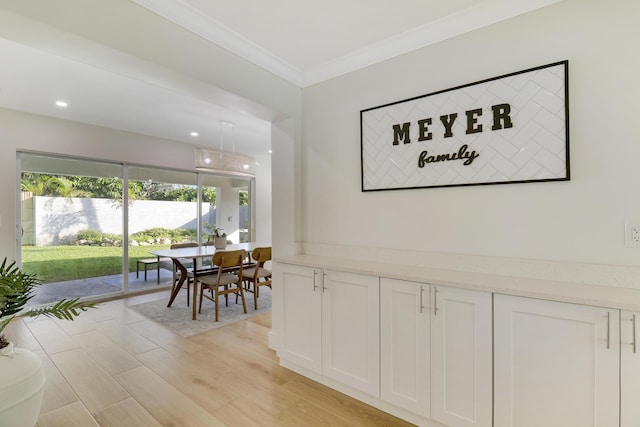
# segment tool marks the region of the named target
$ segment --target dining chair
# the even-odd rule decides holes
[[[173,293],[182,273],[181,271],[177,270],[175,265],[172,259],[168,258],[161,258],[158,264],[158,268],[168,269],[174,273],[174,277],[172,283],[172,288],[171,293]],[[188,242],[186,243],[178,243],[170,245],[170,249],[176,249],[190,247],[199,247],[198,243],[194,242]],[[193,259],[179,259],[180,263],[187,269],[193,267]],[[190,301],[190,290],[189,283],[190,277],[187,277],[186,283],[187,297],[187,304],[189,307]]]
[[[272,279],[271,280],[272,272],[265,267],[265,263],[272,259],[271,253],[273,249],[270,247],[262,247],[253,249],[251,256],[255,262],[255,266],[245,269],[243,275],[243,281],[247,284],[246,291],[253,292],[254,300],[254,308],[256,311],[258,307],[259,287],[264,286],[269,286],[271,289]],[[253,290],[251,290],[251,284],[253,284]]]
[[[228,294],[235,294],[240,297],[243,307],[244,313],[247,313],[243,284],[243,262],[246,256],[246,250],[236,250],[234,251],[217,251],[213,256],[212,261],[213,265],[217,267],[217,273],[206,275],[198,275],[195,280],[200,284],[200,295],[198,312],[201,313],[203,298],[207,298],[215,303],[215,321],[219,320],[219,297],[225,295],[225,305],[228,305]],[[211,296],[205,294],[206,289],[210,291]]]

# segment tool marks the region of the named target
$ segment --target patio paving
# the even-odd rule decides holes
[[[46,304],[58,301],[62,299],[70,299],[117,293],[122,292],[123,286],[123,274],[104,276],[59,282],[46,283],[38,288],[36,294],[26,305],[31,306]],[[138,278],[136,278],[136,272],[129,273],[129,291],[134,292],[147,289],[171,284],[172,274],[169,270],[160,269],[160,285],[157,281],[157,269],[150,269],[147,273],[147,281],[144,280],[144,273],[141,271]]]

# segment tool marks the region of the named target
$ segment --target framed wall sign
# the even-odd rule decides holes
[[[568,61],[563,61],[468,84],[360,111],[361,144],[362,191],[372,191],[419,188],[570,180],[569,154]]]

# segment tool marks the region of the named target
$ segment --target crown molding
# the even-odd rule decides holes
[[[564,0],[519,0],[515,2],[511,0],[485,0],[467,9],[421,26],[410,29],[403,33],[388,38],[303,72],[302,79],[302,87],[313,85],[401,55],[457,36]]]
[[[300,87],[302,86],[302,72],[298,69],[267,50],[216,20],[179,0],[130,0],[135,3],[221,47]]]
[[[179,0],[131,0],[139,5],[163,17],[253,63],[299,87],[304,87],[316,84],[442,41],[564,0],[484,0],[469,8],[370,45],[349,54],[304,71],[297,68],[250,40],[221,23]]]

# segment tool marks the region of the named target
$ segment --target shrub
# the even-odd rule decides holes
[[[101,240],[102,236],[102,233],[98,231],[89,229],[86,229],[81,231],[77,233],[76,240],[89,240],[96,241]]]
[[[133,240],[140,242],[157,242],[161,239],[167,239],[173,242],[196,241],[196,231],[193,229],[169,229],[157,227],[134,233],[130,237],[130,241]],[[108,233],[103,233],[95,230],[87,229],[77,233],[75,240],[68,243],[71,244],[86,244],[91,245],[104,243],[108,246],[114,244],[119,246],[123,238],[119,235]]]
[[[147,240],[151,238],[164,238],[169,237],[170,233],[172,230],[164,228],[157,227],[155,228],[148,229],[132,234],[129,239],[142,240]]]
[[[122,240],[121,235],[110,233],[103,233],[95,230],[87,229],[81,231],[77,233],[76,237],[76,241],[84,240],[98,243],[108,241],[118,241]]]
[[[194,240],[196,239],[196,230],[194,229],[177,229],[173,230],[170,231],[172,231],[171,236],[172,241]]]
[[[164,238],[169,239],[174,242],[178,242],[186,240],[196,240],[196,231],[193,229],[172,229],[160,228],[156,228],[148,229],[135,233],[130,236],[130,240],[145,241],[155,240]]]

